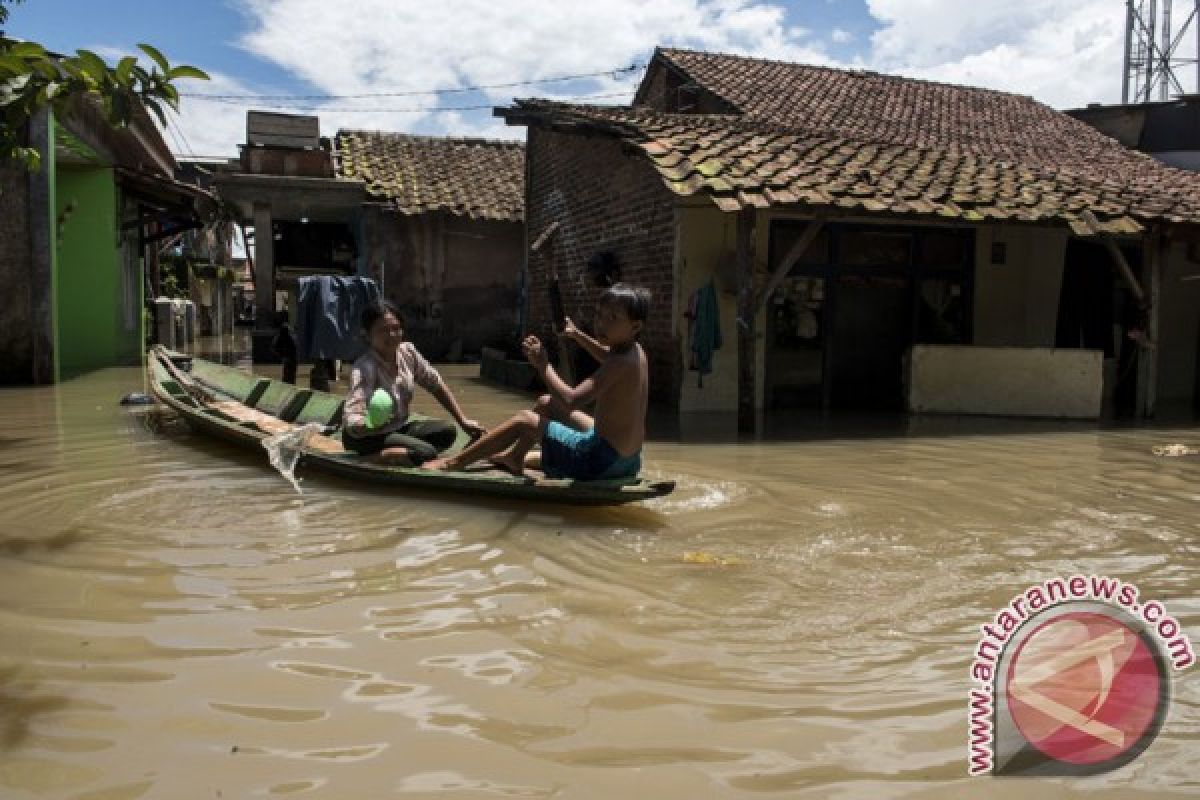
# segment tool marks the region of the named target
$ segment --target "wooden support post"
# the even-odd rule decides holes
[[[275,323],[275,278],[273,220],[270,205],[256,202],[253,207],[253,219],[255,230],[254,276],[256,316],[255,330],[265,331],[273,330]]]
[[[736,248],[738,279],[738,426],[740,432],[755,432],[757,425],[756,378],[757,323],[758,309],[755,289],[754,256],[755,209],[747,208],[738,212],[736,234]]]
[[[1146,381],[1142,414],[1146,418],[1153,418],[1156,412],[1160,332],[1160,305],[1162,274],[1168,254],[1168,245],[1167,240],[1160,230],[1156,230],[1150,248],[1151,255],[1148,272],[1149,286],[1148,307],[1146,313],[1146,342],[1140,355],[1146,364],[1145,377]]]
[[[1143,331],[1139,342],[1135,412],[1138,417],[1151,418],[1155,412],[1157,391],[1158,371],[1159,304],[1161,289],[1161,276],[1162,262],[1166,254],[1166,243],[1159,230],[1155,228],[1143,241],[1143,278],[1148,290],[1141,301]]]
[[[255,202],[253,206],[253,221],[255,230],[254,265],[255,305],[255,323],[252,335],[251,357],[255,363],[276,363],[277,358],[270,346],[276,332],[276,314],[275,281],[276,273],[272,209],[269,204]]]
[[[1105,236],[1102,240],[1122,276],[1139,304],[1145,305],[1146,300],[1145,293],[1122,252],[1117,244],[1111,237]]]

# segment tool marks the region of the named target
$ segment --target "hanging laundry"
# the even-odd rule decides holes
[[[300,360],[330,360],[353,361],[366,349],[366,341],[361,328],[362,311],[369,305],[381,299],[380,290],[374,281],[367,278],[324,275],[299,279],[298,316],[296,323],[297,341]]]
[[[717,294],[711,278],[708,283],[694,291],[689,298],[688,310],[685,315],[689,320],[689,342],[690,358],[689,369],[698,372],[698,386],[703,388],[703,376],[712,372],[712,360],[714,351],[720,349],[723,344],[720,323],[720,315]]]

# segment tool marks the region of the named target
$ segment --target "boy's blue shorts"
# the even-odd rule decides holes
[[[585,432],[576,430],[556,421],[549,421],[541,441],[542,471],[550,478],[568,478],[576,480],[610,480],[635,477],[641,468],[640,451],[624,458],[602,437],[593,429]]]

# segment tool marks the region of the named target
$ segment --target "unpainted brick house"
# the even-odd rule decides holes
[[[517,332],[518,291],[524,248],[524,147],[518,142],[465,138],[443,138],[394,133],[342,130],[336,136],[335,165],[339,179],[364,181],[368,198],[361,215],[361,250],[370,274],[381,283],[384,295],[400,306],[406,318],[406,335],[431,358],[445,358],[511,343]]]
[[[651,360],[653,395],[683,410],[736,411],[746,428],[760,409],[873,407],[930,411],[1094,417],[1116,406],[1147,416],[1164,403],[1191,403],[1197,395],[1200,282],[1195,280],[1200,202],[1199,176],[1166,166],[1029,97],[879,74],[674,49],[658,49],[630,106],[612,107],[525,100],[495,111],[510,124],[528,127],[526,221],[531,241],[558,221],[547,247],[528,261],[527,329],[549,336],[548,281],[557,272],[568,313],[585,320],[598,292],[587,267],[601,254],[617,263],[621,279],[649,287],[656,296],[644,342]],[[710,375],[693,372],[696,332],[688,313],[697,290],[712,286],[725,345],[712,354]]]

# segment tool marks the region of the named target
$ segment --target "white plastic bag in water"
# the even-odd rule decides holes
[[[299,427],[270,436],[262,441],[262,445],[267,451],[271,465],[292,484],[298,493],[303,493],[294,474],[294,469],[305,445],[310,437],[322,431],[322,424],[311,422]]]

